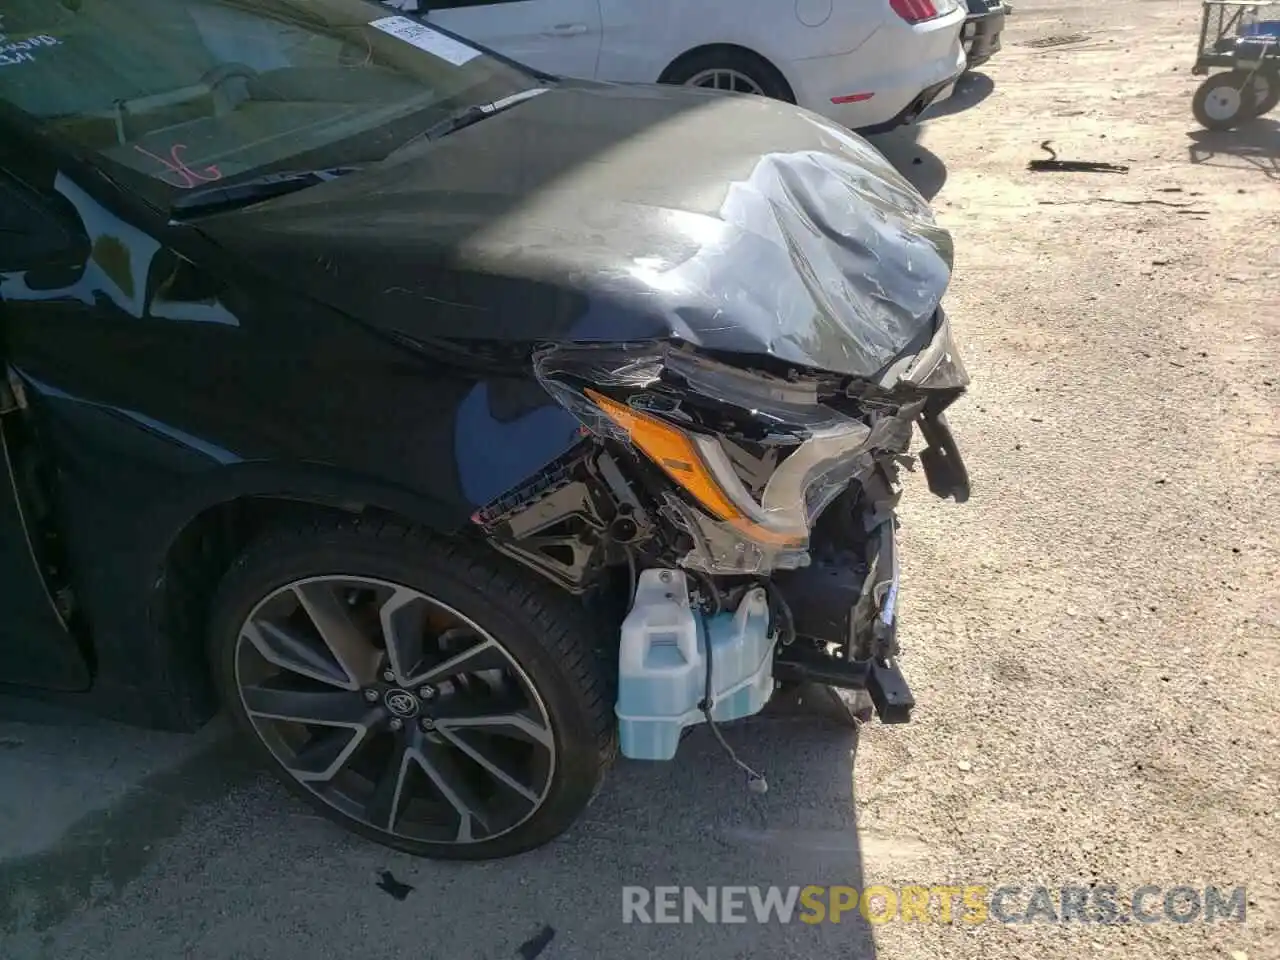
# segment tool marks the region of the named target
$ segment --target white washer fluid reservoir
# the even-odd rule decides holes
[[[763,587],[747,591],[737,609],[706,618],[690,603],[688,582],[683,571],[672,569],[647,569],[640,573],[632,608],[622,625],[619,656],[618,715],[621,753],[632,759],[671,760],[675,755],[683,728],[704,721],[699,705],[705,695],[707,643],[712,653],[713,718],[718,722],[736,719],[759,712],[773,693],[772,665],[775,636],[769,633],[769,607]]]

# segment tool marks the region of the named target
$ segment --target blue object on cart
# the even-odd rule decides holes
[[[1239,32],[1241,37],[1270,37],[1280,39],[1280,20],[1266,20],[1242,25]]]
[[[1238,39],[1234,51],[1234,56],[1238,67],[1255,66],[1260,66],[1265,59],[1280,51],[1280,43],[1270,38],[1242,38]]]

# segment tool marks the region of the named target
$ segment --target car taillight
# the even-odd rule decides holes
[[[916,23],[938,17],[938,12],[932,0],[890,0],[890,6],[896,14],[909,23]]]

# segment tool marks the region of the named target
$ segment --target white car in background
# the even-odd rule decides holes
[[[946,96],[966,65],[960,35],[966,12],[960,0],[383,0],[388,5],[476,41],[548,74],[617,82],[667,82],[766,95],[803,106],[848,127],[864,131],[882,130],[914,120],[931,102]]]

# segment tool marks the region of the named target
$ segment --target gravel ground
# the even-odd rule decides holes
[[[1280,958],[1280,595],[1276,485],[1280,448],[1280,123],[1269,117],[1229,136],[1198,133],[1189,109],[1198,7],[1162,0],[1071,7],[1019,0],[1002,53],[960,91],[943,116],[880,143],[930,195],[959,249],[950,308],[975,385],[951,416],[973,473],[975,497],[963,507],[933,500],[914,477],[904,507],[903,660],[921,705],[911,726],[854,731],[809,708],[782,706],[729,731],[743,757],[768,771],[770,793],[749,795],[702,730],[688,738],[677,765],[621,764],[589,814],[561,842],[509,863],[459,866],[418,861],[343,836],[245,764],[218,724],[191,739],[70,720],[34,724],[23,706],[6,704],[0,727],[0,957],[113,960],[349,957],[504,958],[530,955],[549,926],[545,958],[645,957],[1158,958]],[[1145,884],[1247,887],[1247,923],[1127,924],[884,923],[635,926],[621,923],[621,885],[730,884],[1114,885],[1123,894]],[[1049,137],[1062,157],[1131,164],[1129,175],[1032,173],[1025,166]],[[413,888],[400,901],[376,886],[384,871]]]

